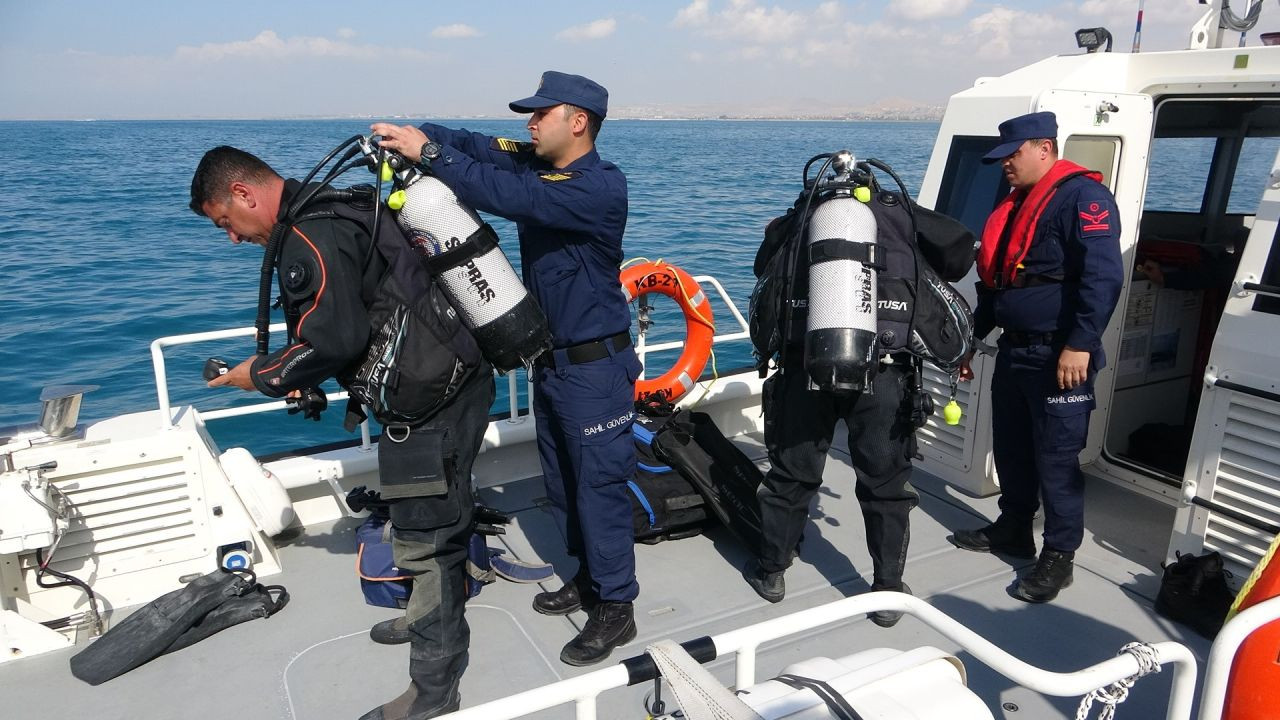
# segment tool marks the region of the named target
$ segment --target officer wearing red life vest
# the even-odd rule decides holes
[[[984,162],[1001,162],[1012,192],[999,203],[987,221],[978,253],[978,304],[975,310],[975,337],[983,338],[996,326],[1003,328],[992,382],[993,454],[1002,489],[999,518],[983,528],[958,531],[948,539],[959,548],[1029,558],[1036,557],[1032,520],[1043,499],[1044,513],[1043,545],[1035,568],[1020,579],[1011,594],[1032,603],[1048,602],[1072,582],[1073,558],[1083,539],[1083,478],[1077,458],[1087,438],[1090,412],[1095,408],[1094,379],[1105,363],[1101,337],[1117,303],[1124,279],[1119,242],[1120,222],[1115,200],[1098,173],[1058,157],[1056,116],[1050,112],[1036,112],[1000,123],[1000,143],[984,157]],[[961,377],[973,377],[966,364]]]

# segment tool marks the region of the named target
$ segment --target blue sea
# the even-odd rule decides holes
[[[367,132],[367,120],[275,121],[164,121],[0,122],[0,317],[0,427],[35,423],[42,386],[90,382],[102,387],[85,397],[81,421],[156,408],[157,394],[148,345],[157,337],[253,326],[261,248],[232,245],[210,222],[188,210],[190,176],[204,151],[219,144],[232,144],[259,155],[284,175],[301,177],[333,147],[355,134]],[[913,194],[918,190],[938,128],[934,123],[679,121],[607,121],[599,140],[599,152],[627,173],[631,206],[624,247],[628,257],[662,258],[692,272],[719,278],[744,314],[753,281],[751,265],[766,223],[791,205],[800,191],[802,168],[814,154],[843,149],[893,165]],[[258,454],[346,439],[340,403],[318,424],[282,412],[209,422],[220,447],[243,446]],[[166,354],[171,402],[206,410],[261,401],[262,397],[236,390],[206,388],[199,375],[205,358],[216,355],[235,363],[253,353],[252,337],[170,349]],[[521,119],[504,120],[441,120],[443,124],[518,139],[528,138]],[[749,344],[738,341],[717,351],[716,363],[721,372],[750,363]],[[669,306],[659,313],[651,342],[679,337],[684,324]],[[518,264],[514,226],[490,217],[512,262]],[[346,175],[338,184],[366,183],[373,177],[362,171]],[[727,315],[719,304],[713,306],[724,329],[730,327]],[[506,408],[505,382],[500,380],[498,411]]]

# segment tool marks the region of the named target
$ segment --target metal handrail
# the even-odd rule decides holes
[[[920,599],[901,593],[880,591],[861,594],[712,637],[717,656],[736,654],[736,688],[744,689],[756,683],[756,653],[760,644],[868,613],[880,611],[895,611],[911,614],[991,668],[1020,685],[1044,694],[1063,697],[1080,696],[1139,673],[1139,660],[1128,652],[1071,673],[1050,672],[1026,663],[1003,650],[964,625]],[[577,720],[596,720],[596,698],[603,692],[629,685],[629,675],[626,666],[621,664],[441,716],[450,720],[511,720],[573,701]],[[1186,646],[1172,641],[1151,644],[1160,664],[1173,664],[1172,688],[1165,720],[1190,720],[1197,672],[1195,657]]]
[[[238,328],[162,337],[155,340],[150,345],[162,431],[174,426],[174,416],[170,403],[164,352],[164,348],[249,336],[257,331],[252,327]],[[749,338],[749,325],[719,281],[707,274],[693,277],[697,282],[709,285],[714,288],[740,329],[735,332],[713,336],[713,344]],[[289,407],[284,400],[272,400],[229,408],[201,412],[201,417],[210,420],[282,410]],[[519,413],[517,373],[511,372],[508,376],[509,416],[506,421],[513,423],[524,422],[533,415],[531,402],[528,415],[523,417]],[[642,336],[635,349],[643,365],[647,353],[683,347],[683,341],[674,341],[646,347]],[[368,421],[361,423],[362,447],[369,448],[371,440]],[[269,332],[282,332],[286,330],[284,322],[269,325]],[[332,401],[346,400],[349,394],[344,391],[329,396]],[[526,379],[527,397],[532,397],[532,380]]]

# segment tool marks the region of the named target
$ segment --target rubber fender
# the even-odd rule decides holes
[[[278,535],[291,525],[296,517],[286,489],[281,482],[272,472],[261,465],[247,449],[237,447],[228,449],[218,459],[227,478],[258,527],[268,536]]]

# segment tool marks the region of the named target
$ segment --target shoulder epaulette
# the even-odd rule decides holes
[[[517,141],[512,139],[495,137],[492,141],[490,146],[492,150],[514,154],[533,150],[533,143]]]
[[[558,182],[570,180],[582,176],[581,172],[574,170],[568,170],[559,172],[543,172],[539,173],[539,178],[544,181],[549,182]]]

